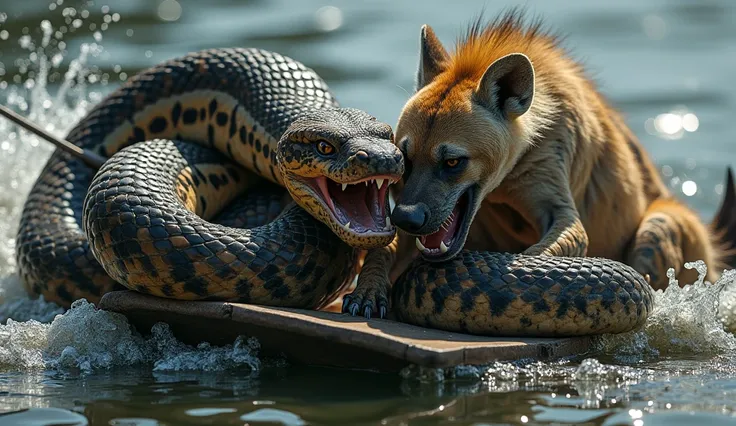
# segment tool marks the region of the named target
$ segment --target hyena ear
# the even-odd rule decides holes
[[[415,90],[417,91],[432,81],[444,68],[444,64],[449,57],[447,52],[439,40],[430,26],[425,24],[421,27],[420,40],[420,55],[416,79],[416,85]]]
[[[527,112],[533,101],[535,86],[535,74],[533,66],[530,60],[526,55],[519,53],[513,53],[500,58],[495,61],[487,68],[476,89],[474,96],[479,103],[504,118],[511,121]]]

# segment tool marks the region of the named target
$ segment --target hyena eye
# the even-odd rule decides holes
[[[322,155],[327,156],[331,155],[335,152],[335,148],[328,142],[324,140],[319,140],[317,144],[317,151]]]
[[[455,174],[460,173],[464,170],[464,167],[467,161],[467,158],[461,157],[457,158],[445,159],[442,164],[442,168],[445,173]]]

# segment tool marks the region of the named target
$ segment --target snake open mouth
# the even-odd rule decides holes
[[[465,243],[471,220],[474,203],[474,190],[471,186],[459,197],[453,210],[436,232],[416,238],[416,245],[425,260],[438,262],[447,260],[457,255],[462,249]]]
[[[388,197],[388,189],[390,185],[398,180],[398,178],[385,176],[373,176],[348,183],[340,183],[323,176],[311,180],[311,185],[334,219],[345,231],[364,236],[393,233],[393,227],[389,220]]]

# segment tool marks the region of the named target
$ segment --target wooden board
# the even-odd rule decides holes
[[[178,340],[195,345],[203,341],[218,345],[231,344],[238,335],[257,337],[261,345],[261,354],[267,356],[284,356],[293,363],[383,371],[397,371],[410,364],[428,367],[449,367],[466,364],[483,364],[499,360],[530,358],[542,360],[577,354],[590,348],[591,338],[531,338],[527,339],[475,336],[423,328],[385,319],[368,319],[331,312],[268,307],[236,303],[170,300],[128,291],[117,291],[106,294],[99,303],[101,309],[124,314],[140,332],[147,333],[155,322],[167,322]]]

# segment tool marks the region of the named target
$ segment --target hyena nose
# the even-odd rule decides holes
[[[395,224],[398,227],[409,233],[417,233],[428,221],[430,217],[429,209],[427,205],[423,203],[412,204],[414,205],[397,204],[395,207],[391,215],[391,222]]]

